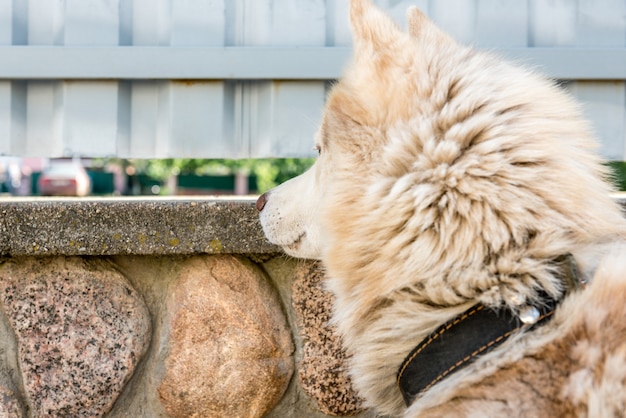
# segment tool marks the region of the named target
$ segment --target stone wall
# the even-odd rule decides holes
[[[0,249],[3,255],[0,271],[0,417],[277,417],[374,416],[363,408],[345,373],[345,357],[328,322],[331,298],[322,288],[322,269],[315,263],[288,258],[264,240],[252,200],[191,199],[133,199],[53,200],[13,199],[1,200]]]
[[[332,299],[322,287],[323,271],[316,263],[288,258],[263,238],[253,200],[184,199],[99,199],[88,200],[0,199],[0,250],[3,256],[0,265],[0,417],[266,417],[281,418],[343,416],[374,417],[374,413],[364,411],[345,371],[346,359],[328,321]]]

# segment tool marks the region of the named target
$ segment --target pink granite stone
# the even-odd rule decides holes
[[[0,385],[0,417],[5,418],[21,418],[24,416],[21,404],[18,398],[14,392],[10,389],[4,385]]]
[[[33,416],[99,417],[109,411],[148,347],[151,328],[149,314],[141,297],[112,265],[105,261],[57,257],[53,258],[29,258],[6,262],[0,270],[0,302],[16,335],[18,346],[18,357],[24,388]]]

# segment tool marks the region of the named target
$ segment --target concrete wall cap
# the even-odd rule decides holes
[[[121,197],[113,198],[0,198],[0,253],[4,255],[21,256],[76,255],[179,255],[229,253],[237,254],[252,253],[264,254],[280,252],[279,248],[270,244],[264,237],[258,218],[254,197],[239,198],[191,197],[150,197],[140,198]]]

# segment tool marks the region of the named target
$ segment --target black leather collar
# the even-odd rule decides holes
[[[531,329],[548,321],[552,316],[560,301],[550,297],[545,292],[541,292],[540,302],[535,306],[536,321],[526,325],[520,320],[518,314],[507,309],[493,310],[481,304],[477,304],[440,327],[417,345],[406,358],[400,366],[397,377],[398,386],[407,405],[411,404],[415,398],[451,374],[470,364],[475,360],[501,344],[518,331]],[[568,287],[567,291],[580,288],[580,282],[572,255],[566,255],[554,260]]]

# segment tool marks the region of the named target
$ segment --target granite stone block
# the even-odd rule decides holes
[[[14,391],[10,389],[3,385],[0,385],[0,417],[5,418],[20,418],[24,417],[22,406],[20,401],[18,397]]]
[[[18,345],[18,360],[27,401],[34,416],[79,417],[100,417],[109,411],[148,347],[151,327],[149,314],[141,297],[118,271],[105,261],[92,259],[55,257],[42,258],[11,259],[0,267],[0,303],[16,336]]]

